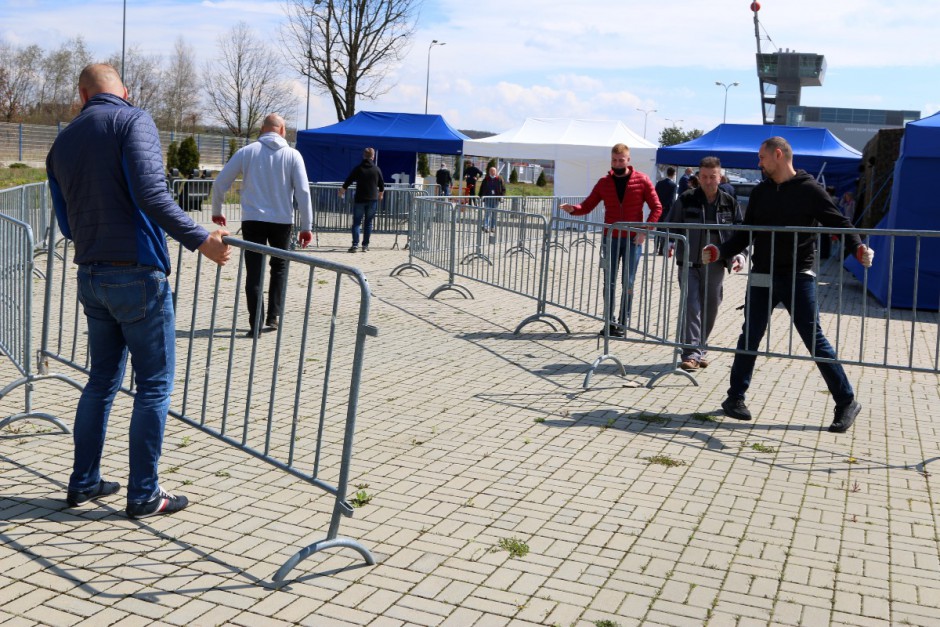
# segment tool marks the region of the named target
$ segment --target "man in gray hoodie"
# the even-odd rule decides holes
[[[276,113],[270,113],[264,118],[258,140],[237,151],[216,178],[212,193],[213,222],[225,226],[227,220],[222,212],[222,202],[227,191],[238,176],[242,176],[241,202],[243,211],[241,228],[243,240],[286,250],[289,246],[294,217],[294,202],[296,198],[301,230],[297,241],[305,248],[312,240],[312,212],[309,185],[302,157],[299,152],[289,146],[284,138],[286,130],[284,119]],[[286,260],[270,257],[270,279],[268,305],[266,318],[263,297],[263,263],[261,254],[245,251],[246,281],[245,286],[250,328],[247,336],[255,336],[260,329],[259,319],[264,319],[266,326],[276,330],[281,315],[285,292]]]

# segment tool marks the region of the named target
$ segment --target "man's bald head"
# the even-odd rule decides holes
[[[109,64],[95,63],[86,66],[79,75],[79,91],[83,103],[98,94],[105,93],[116,95],[122,98],[127,98],[127,91],[116,69]]]
[[[283,117],[276,113],[267,114],[262,122],[261,133],[272,132],[276,132],[283,137],[286,131],[286,126]]]

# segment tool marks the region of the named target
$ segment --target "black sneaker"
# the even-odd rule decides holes
[[[353,253],[357,252],[357,247],[356,245],[352,245],[348,250],[349,253]]]
[[[120,489],[120,485],[116,482],[111,482],[100,480],[98,485],[88,491],[83,492],[73,491],[68,491],[66,500],[69,507],[77,507],[96,499],[117,493]]]
[[[831,425],[829,426],[828,431],[835,433],[844,433],[853,425],[861,409],[861,405],[853,399],[848,405],[841,407],[836,406],[834,414],[834,419]]]
[[[142,503],[130,503],[127,505],[126,512],[129,518],[138,519],[157,515],[174,513],[182,510],[188,505],[188,501],[187,497],[173,495],[159,488],[158,493],[154,498],[149,501]]]
[[[266,322],[266,327],[273,331],[277,330],[279,326],[279,323],[277,319],[273,319]]]
[[[617,325],[610,324],[607,328],[607,334],[612,337],[625,337],[625,331]],[[598,333],[599,336],[605,336],[605,330],[603,327]]]
[[[743,421],[748,421],[752,420],[752,415],[745,403],[743,398],[736,398],[728,397],[721,405],[722,408],[725,415],[732,418]]]
[[[361,252],[366,253],[364,252],[368,252],[369,248],[368,246],[363,245],[361,248]]]

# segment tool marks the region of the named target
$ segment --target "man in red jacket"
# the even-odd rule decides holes
[[[611,169],[606,176],[598,180],[589,196],[579,204],[562,204],[559,208],[575,216],[589,214],[602,200],[605,208],[604,223],[611,224],[618,222],[644,222],[643,209],[644,201],[650,208],[648,223],[656,223],[663,211],[653,184],[649,177],[631,167],[629,149],[623,142],[613,146],[611,153]],[[624,327],[632,305],[632,289],[646,234],[605,230],[605,234],[611,237],[611,257],[605,269],[605,295],[609,326],[607,330],[611,336],[624,336]],[[618,315],[614,315],[616,284],[621,261],[624,265],[625,287]]]

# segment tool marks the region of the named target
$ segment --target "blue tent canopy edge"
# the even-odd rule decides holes
[[[774,136],[784,137],[792,146],[794,153],[794,166],[816,176],[822,171],[827,183],[842,188],[852,183],[858,176],[862,155],[839,139],[825,128],[771,125],[722,124],[700,137],[677,145],[657,149],[657,163],[696,166],[705,156],[717,156],[725,168],[758,169],[757,153],[763,141]]]
[[[379,112],[360,112],[343,121],[326,127],[298,131],[296,147],[305,160],[309,181],[343,181],[351,169],[361,161],[362,149],[373,146],[378,153],[377,162],[389,182],[393,173],[404,172],[414,178],[416,153],[462,155],[464,141],[470,138],[451,127],[441,115]]]

